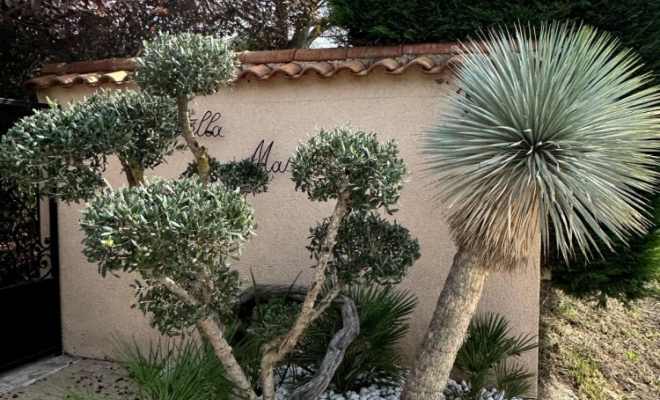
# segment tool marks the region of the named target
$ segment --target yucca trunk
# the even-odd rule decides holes
[[[427,334],[424,339],[415,359],[414,365],[409,374],[401,400],[444,400],[444,391],[457,354],[464,340],[469,324],[481,297],[488,274],[488,270],[475,262],[471,255],[460,248],[454,257],[452,266],[441,293]]]

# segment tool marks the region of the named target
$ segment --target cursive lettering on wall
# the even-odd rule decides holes
[[[291,157],[285,161],[270,161],[270,154],[274,145],[274,140],[267,144],[264,138],[257,146],[252,155],[251,160],[256,163],[263,166],[268,173],[286,173],[291,162]],[[201,119],[190,119],[193,121],[199,121],[196,129],[193,135],[200,137],[226,137],[222,133],[222,126],[218,123],[222,114],[218,112],[206,111]]]
[[[221,117],[221,113],[217,112],[213,113],[210,111],[206,111],[199,123],[195,132],[195,136],[216,137],[224,137],[221,132],[222,132],[222,127],[217,123]],[[197,121],[197,119],[193,119],[192,121]]]
[[[265,140],[262,140],[258,145],[253,154],[251,158],[253,162],[264,166],[264,167],[268,173],[282,173],[286,172],[291,161],[290,157],[285,163],[281,161],[274,161],[270,163],[269,157],[275,141],[271,141],[264,149],[265,144]]]

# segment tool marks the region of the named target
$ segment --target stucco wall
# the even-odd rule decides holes
[[[426,329],[451,263],[455,249],[443,217],[443,206],[433,199],[436,193],[423,169],[423,160],[417,145],[420,133],[436,122],[436,113],[442,102],[439,96],[442,90],[457,90],[453,85],[417,71],[410,71],[404,75],[394,76],[378,73],[358,78],[345,74],[327,80],[310,76],[297,80],[278,78],[268,81],[243,81],[212,96],[195,99],[196,117],[202,118],[206,111],[221,113],[221,118],[208,129],[221,125],[222,138],[201,138],[200,142],[219,160],[239,159],[251,156],[261,141],[265,140],[263,150],[273,141],[267,167],[284,168],[298,141],[317,128],[349,122],[364,129],[376,131],[382,139],[393,138],[400,144],[401,155],[412,170],[411,181],[405,185],[396,217],[420,242],[422,257],[412,268],[401,287],[412,290],[419,298],[419,304],[411,321],[411,332],[402,347],[402,355],[410,362]],[[141,344],[157,337],[141,314],[128,308],[132,302],[131,277],[100,277],[95,266],[87,263],[81,253],[82,236],[78,226],[80,205],[63,205],[59,209],[63,333],[64,351],[81,356],[100,357],[112,355],[112,334],[132,336]],[[310,203],[303,194],[294,191],[294,184],[286,173],[274,173],[269,192],[250,199],[256,210],[256,218],[259,223],[258,236],[246,247],[243,260],[235,265],[247,280],[250,268],[260,283],[290,283],[301,270],[305,279],[311,276],[311,261],[304,247],[308,242],[308,228],[331,212],[332,204]],[[504,314],[509,320],[514,332],[538,334],[539,284],[538,256],[534,261],[514,274],[494,274],[489,279],[478,312],[493,311]],[[76,86],[70,89],[54,87],[41,93],[63,104],[93,94],[94,88]],[[177,177],[190,159],[189,153],[180,153],[153,173],[167,177]],[[115,159],[107,175],[114,186],[124,183]],[[536,352],[530,352],[523,362],[536,372]]]

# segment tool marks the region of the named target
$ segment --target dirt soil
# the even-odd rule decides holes
[[[595,302],[579,301],[567,296],[543,283],[541,293],[541,309],[539,373],[539,400],[572,400],[631,399],[660,400],[660,301],[656,299],[643,300],[627,308],[617,301],[609,301],[606,309],[598,309]]]

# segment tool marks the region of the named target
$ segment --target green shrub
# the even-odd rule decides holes
[[[347,207],[352,211],[367,211],[382,207],[391,212],[388,207],[398,202],[403,183],[407,175],[407,169],[399,154],[398,146],[394,141],[380,142],[376,134],[366,132],[352,126],[338,126],[331,130],[321,129],[306,142],[301,141],[294,155],[292,166],[292,177],[298,190],[307,193],[309,200],[326,202],[330,199],[337,199],[346,188],[351,189]]]
[[[363,283],[352,285],[346,293],[356,304],[360,323],[360,332],[357,338],[348,348],[343,359],[332,380],[335,390],[344,393],[351,390],[359,391],[365,382],[372,383],[377,380],[394,383],[403,381],[406,369],[402,368],[396,347],[398,342],[407,332],[409,327],[407,320],[417,303],[417,299],[407,291],[396,291],[390,287]],[[313,374],[325,356],[328,344],[332,337],[342,326],[341,310],[331,306],[306,332],[295,351],[289,356],[288,361],[303,368]]]
[[[232,189],[238,188],[241,193],[247,193],[255,195],[266,191],[270,180],[270,177],[264,166],[256,163],[251,159],[246,159],[239,161],[233,161],[222,164],[216,159],[211,157],[209,161],[209,182],[213,183],[220,182]],[[188,165],[186,170],[181,174],[180,179],[196,176],[198,171],[196,162],[192,161]]]
[[[274,326],[286,312],[296,324],[282,328],[261,350],[260,379],[254,378],[254,360],[241,364],[226,335],[237,298],[239,283],[238,272],[229,267],[256,229],[252,209],[242,194],[265,191],[269,174],[249,160],[219,165],[194,138],[187,104],[195,96],[212,94],[220,85],[232,82],[237,60],[224,41],[192,34],[172,35],[165,34],[146,44],[137,61],[136,81],[141,87],[141,92],[111,94],[107,91],[65,110],[56,109],[21,120],[0,142],[0,167],[4,178],[14,178],[20,184],[37,184],[58,187],[58,191],[42,192],[68,201],[89,200],[80,222],[85,235],[83,253],[90,262],[97,264],[101,275],[114,271],[139,272],[141,281],[136,279],[137,307],[150,317],[150,323],[166,335],[182,334],[195,327],[208,339],[234,386],[234,397],[257,399],[253,386],[260,384],[265,398],[274,398],[273,370],[295,346],[306,327],[330,305],[346,283],[341,282],[319,302],[318,294],[326,278],[326,266],[332,260],[336,234],[344,216],[375,210],[396,204],[407,170],[394,141],[379,142],[375,134],[348,127],[323,130],[300,143],[290,166],[297,190],[305,191],[311,201],[337,200],[322,247],[315,252],[318,261],[314,278],[298,315],[291,313],[292,307],[269,304],[262,322]],[[178,148],[176,138],[182,135],[195,160],[180,181],[160,179],[144,180],[144,171],[157,165]],[[418,255],[414,241],[408,255],[387,254],[388,267],[378,271],[365,263],[353,263],[350,271],[366,279],[397,281]],[[103,176],[109,155],[118,155],[130,186],[113,190]],[[405,229],[374,217],[371,221],[383,228],[405,240],[412,241]],[[255,326],[252,335],[266,338],[266,332]],[[350,252],[344,252],[342,261],[352,262]],[[195,167],[198,177],[188,177]]]
[[[211,347],[207,344],[189,340],[159,342],[155,344],[151,343],[146,353],[136,344],[123,339],[118,339],[115,345],[115,354],[118,363],[127,380],[132,384],[132,390],[120,398],[126,400],[227,400],[233,386],[226,378],[222,365]],[[58,387],[53,391],[58,398],[73,400],[121,400],[98,395],[89,390]]]
[[[545,262],[552,272],[552,285],[560,289],[566,294],[580,299],[597,300],[600,306],[605,306],[609,298],[616,299],[626,304],[639,299],[650,296],[660,296],[660,289],[652,283],[660,278],[660,226],[657,225],[660,220],[660,197],[653,197],[652,203],[656,225],[652,227],[646,236],[633,236],[627,244],[618,239],[614,239],[614,250],[609,250],[601,241],[599,245],[602,255],[595,255],[591,261],[577,248],[574,256],[571,261],[567,263],[553,251],[545,255]]]
[[[3,178],[8,178],[25,185],[40,183],[42,196],[52,196],[69,201],[92,198],[97,189],[107,186],[102,175],[106,168],[108,156],[115,155],[128,162],[129,159],[142,169],[153,169],[178,148],[177,139],[180,134],[176,120],[177,110],[175,100],[151,96],[141,92],[123,90],[114,92],[108,90],[99,93],[85,101],[71,104],[65,110],[52,103],[50,109],[36,112],[16,123],[0,140],[0,168]]]
[[[486,400],[486,396],[477,390],[494,385],[500,391],[504,391],[507,398],[515,397],[526,398],[532,390],[531,380],[535,375],[528,372],[523,368],[510,361],[510,358],[519,356],[523,353],[538,347],[528,335],[515,337],[511,336],[507,321],[501,316],[494,314],[488,314],[475,317],[471,322],[467,332],[468,337],[458,353],[454,365],[457,370],[464,375],[472,391],[466,392],[454,390],[450,385],[448,389],[458,398],[464,400]]]

